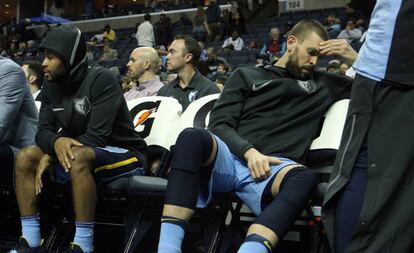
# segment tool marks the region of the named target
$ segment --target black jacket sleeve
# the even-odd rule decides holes
[[[92,146],[105,146],[107,142],[108,138],[111,134],[114,121],[119,110],[123,96],[120,88],[114,76],[108,71],[104,70],[97,76],[92,85],[91,98],[91,110],[86,132],[76,138],[79,141],[85,145]]]
[[[42,101],[39,116],[38,130],[35,139],[38,146],[46,153],[50,155],[54,155],[55,153],[54,148],[54,144],[57,138],[61,137],[66,135],[62,131],[58,133],[59,128],[59,124],[53,113],[51,104],[49,100],[50,96],[48,84],[45,84],[42,88]]]
[[[237,156],[240,159],[244,160],[244,154],[246,151],[254,146],[246,140],[239,136],[236,130],[238,126],[245,102],[250,91],[249,82],[239,69],[235,70],[226,83],[225,87],[210,115],[209,129],[227,144],[231,152]]]

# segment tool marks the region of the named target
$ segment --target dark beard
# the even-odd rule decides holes
[[[53,73],[49,72],[50,77],[50,81],[55,82],[63,80],[66,78],[67,78],[68,74],[69,71],[68,71],[67,67],[62,64],[58,69],[54,72]]]
[[[314,68],[312,67],[308,67],[303,69],[306,69],[310,72],[306,73],[302,72],[302,70],[303,68],[300,68],[298,64],[299,61],[297,51],[296,53],[296,49],[291,56],[289,58],[286,64],[286,68],[290,75],[295,79],[303,80],[307,80],[311,79]]]

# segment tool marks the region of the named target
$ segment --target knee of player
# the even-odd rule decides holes
[[[203,145],[205,141],[205,137],[206,135],[210,135],[206,130],[199,128],[185,128],[179,135],[177,139],[177,144],[185,143],[189,142],[194,144],[192,145],[196,145],[198,144]]]
[[[91,148],[87,147],[72,147],[72,151],[74,159],[72,160],[71,161],[71,171],[75,173],[80,172],[87,171],[91,170],[91,167],[94,161],[94,152]]]
[[[35,146],[28,146],[30,147],[26,147],[19,151],[16,157],[16,173],[34,172],[36,169],[38,164],[44,153],[41,151],[39,147]]]
[[[319,182],[317,175],[313,171],[308,168],[303,166],[298,166],[300,167],[295,167],[288,171],[284,177],[280,187],[280,193],[288,196],[291,198],[297,199],[299,203],[305,200],[311,196]],[[299,200],[302,199],[302,201]]]
[[[203,129],[199,128],[185,128],[180,134],[176,142],[176,144],[173,150],[172,167],[185,167],[189,166],[200,165],[209,159],[213,150],[213,138],[209,132]]]

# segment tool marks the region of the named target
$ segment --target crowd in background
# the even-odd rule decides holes
[[[232,62],[235,58],[226,58],[232,51],[249,52],[245,55],[253,55],[246,65],[259,65],[265,62],[275,62],[285,52],[287,34],[294,24],[294,21],[288,21],[281,27],[271,27],[268,32],[267,39],[259,40],[255,38],[247,40],[256,31],[248,31],[243,13],[237,2],[231,2],[231,8],[222,10],[215,1],[210,1],[207,8],[199,4],[196,14],[192,20],[182,13],[179,20],[173,23],[170,17],[164,13],[159,16],[159,20],[155,21],[148,12],[144,17],[144,22],[136,24],[126,39],[136,38],[136,45],[130,47],[129,51],[119,51],[118,43],[122,38],[117,37],[117,31],[106,25],[98,32],[88,37],[87,58],[92,65],[101,65],[109,68],[118,79],[126,91],[132,86],[136,85],[135,80],[131,80],[127,86],[125,82],[129,79],[126,72],[126,64],[134,47],[152,47],[156,49],[160,58],[160,65],[157,72],[162,82],[167,83],[173,75],[166,70],[167,55],[169,46],[177,33],[190,34],[198,41],[201,48],[200,62],[197,67],[200,72],[222,87],[234,68],[239,66],[236,62]],[[30,18],[17,21],[13,18],[9,23],[0,24],[0,55],[10,58],[21,64],[28,60],[41,62],[43,58],[42,52],[37,51],[41,41],[52,28],[49,24],[45,24],[40,36],[36,36],[33,30],[26,28],[32,24]],[[366,21],[361,12],[357,10],[350,3],[345,6],[345,9],[338,13],[328,13],[324,19],[324,24],[330,37],[346,40],[357,51],[363,40],[366,29]],[[344,75],[351,64],[340,59],[331,59],[323,68],[330,72]],[[109,16],[121,12],[120,6],[105,4],[101,11],[103,16]],[[107,66],[106,62],[111,62],[122,59],[122,64]],[[157,5],[153,3],[151,8],[155,11]]]

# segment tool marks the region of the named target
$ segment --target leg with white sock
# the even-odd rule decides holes
[[[31,146],[21,150],[16,157],[15,175],[16,195],[21,217],[22,231],[22,235],[25,239],[30,247],[34,248],[40,246],[41,240],[39,220],[37,202],[38,204],[38,198],[35,192],[35,184],[36,170],[39,163],[44,154],[40,148],[36,146]]]
[[[72,186],[72,190],[75,213],[75,227],[76,225],[75,235],[73,243],[79,246],[84,253],[93,252],[94,219],[96,203],[96,188],[95,181],[92,175],[91,171],[93,168],[93,163],[95,159],[95,154],[92,148],[86,147],[73,147],[72,151],[75,158],[72,162],[71,170],[69,170]]]
[[[160,237],[158,247],[158,253],[181,253],[181,245],[184,238],[186,225],[192,216],[196,207],[201,182],[201,169],[212,170],[212,166],[216,151],[216,144],[211,134],[204,130],[191,128],[187,128],[181,133],[178,138],[174,149],[171,167],[171,171],[169,175],[164,207],[161,222],[161,226]]]
[[[249,228],[245,241],[240,248],[238,253],[246,253],[250,252],[263,253],[270,253],[278,243],[280,239],[284,237],[288,231],[290,226],[294,223],[305,207],[307,202],[310,198],[318,182],[314,173],[307,168],[296,165],[292,165],[284,168],[278,173],[273,181],[269,182],[272,187],[265,187],[271,189],[271,193],[274,198],[264,209],[253,224]]]

